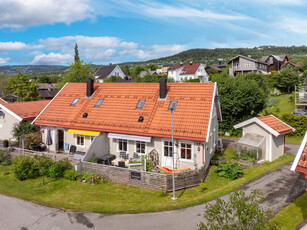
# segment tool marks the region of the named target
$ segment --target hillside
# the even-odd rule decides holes
[[[246,48],[227,48],[205,49],[192,49],[167,57],[160,58],[147,61],[145,63],[152,63],[169,64],[182,62],[187,63],[191,61],[196,62],[202,62],[202,63],[206,62],[209,64],[216,63],[218,58],[222,58],[226,62],[230,59],[240,54],[246,56],[251,55],[252,58],[257,58],[268,55],[273,54],[279,55],[283,54],[287,54],[291,61],[295,63],[301,60],[303,56],[307,56],[307,46],[293,46],[289,47],[267,46],[260,46],[262,47]]]

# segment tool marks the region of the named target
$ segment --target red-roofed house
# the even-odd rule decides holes
[[[176,167],[181,168],[192,166],[199,167],[204,164],[208,166],[217,144],[218,132],[218,120],[221,120],[221,114],[216,83],[167,83],[163,77],[159,83],[110,84],[102,83],[67,83],[52,101],[33,122],[36,125],[40,126],[45,141],[48,130],[50,130],[54,145],[49,146],[52,151],[65,151],[72,145],[76,146],[78,151],[85,152],[84,161],[94,154],[100,158],[108,154],[114,154],[117,160],[122,158],[122,154],[128,154],[127,159],[132,158],[135,154],[142,155],[155,152],[157,163],[162,166],[171,167],[172,152],[171,135],[171,113],[170,108],[174,109],[173,116],[175,149]]]
[[[205,65],[200,63],[191,63],[189,64],[180,64],[171,66],[168,70],[168,78],[172,78],[177,82],[181,82],[185,80],[186,78],[187,80],[194,79],[200,79],[201,82],[208,82],[209,77],[205,69]]]
[[[294,171],[300,172],[305,174],[305,178],[307,179],[307,131],[305,135],[305,136],[302,142],[298,152],[294,161],[292,165],[291,170]]]
[[[259,161],[266,160],[270,162],[282,156],[285,152],[285,135],[296,130],[294,129],[279,119],[272,115],[267,115],[269,116],[255,117],[234,126],[234,129],[243,128],[243,136],[238,142],[238,150],[239,154],[249,153],[251,155]]]
[[[48,100],[34,101],[26,102],[22,102],[8,103],[0,98],[0,140],[12,138],[13,137],[11,132],[14,125],[16,123],[23,121],[30,121],[34,120],[39,113],[43,110],[50,101]]]

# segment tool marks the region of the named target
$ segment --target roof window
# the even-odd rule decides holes
[[[76,104],[80,98],[75,98],[71,104],[69,105],[71,106],[75,106]]]
[[[97,108],[99,108],[102,103],[104,100],[104,98],[102,98],[98,99],[98,100],[94,107]]]
[[[143,108],[145,101],[144,99],[140,99],[135,109],[137,110],[141,110]]]
[[[177,104],[177,100],[175,101],[170,101],[170,102],[169,106],[168,111],[175,111]]]

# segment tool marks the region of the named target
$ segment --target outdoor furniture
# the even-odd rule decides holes
[[[74,154],[76,151],[76,146],[75,145],[71,145],[69,150],[69,154]]]
[[[118,161],[118,166],[121,167],[125,168],[125,162],[123,161]]]
[[[192,168],[193,166],[188,167],[183,169],[178,169],[172,170],[168,168],[159,166],[158,164],[157,167],[162,171],[167,174],[172,174],[174,170],[175,173],[178,173],[183,172]]]
[[[103,164],[107,165],[111,165],[111,163],[116,157],[115,155],[111,154],[107,154],[105,155],[99,159],[99,163],[101,162]]]

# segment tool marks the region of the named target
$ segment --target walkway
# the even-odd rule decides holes
[[[106,230],[111,229],[130,229],[139,230],[150,229],[148,230],[157,229],[180,230],[183,229],[196,229],[197,224],[202,220],[202,215],[204,208],[204,204],[182,209],[156,213],[130,214],[107,215],[103,214],[65,211],[60,209],[47,207],[10,197],[0,195],[0,224],[9,230],[13,229],[32,230],[60,230],[72,229],[76,230],[80,229],[102,229]],[[304,193],[307,187],[307,182],[301,174],[290,171],[291,164],[288,164],[240,188],[247,193],[256,188],[262,190],[266,198],[265,206],[271,208],[275,213],[294,199]],[[221,197],[226,200],[228,195]]]

